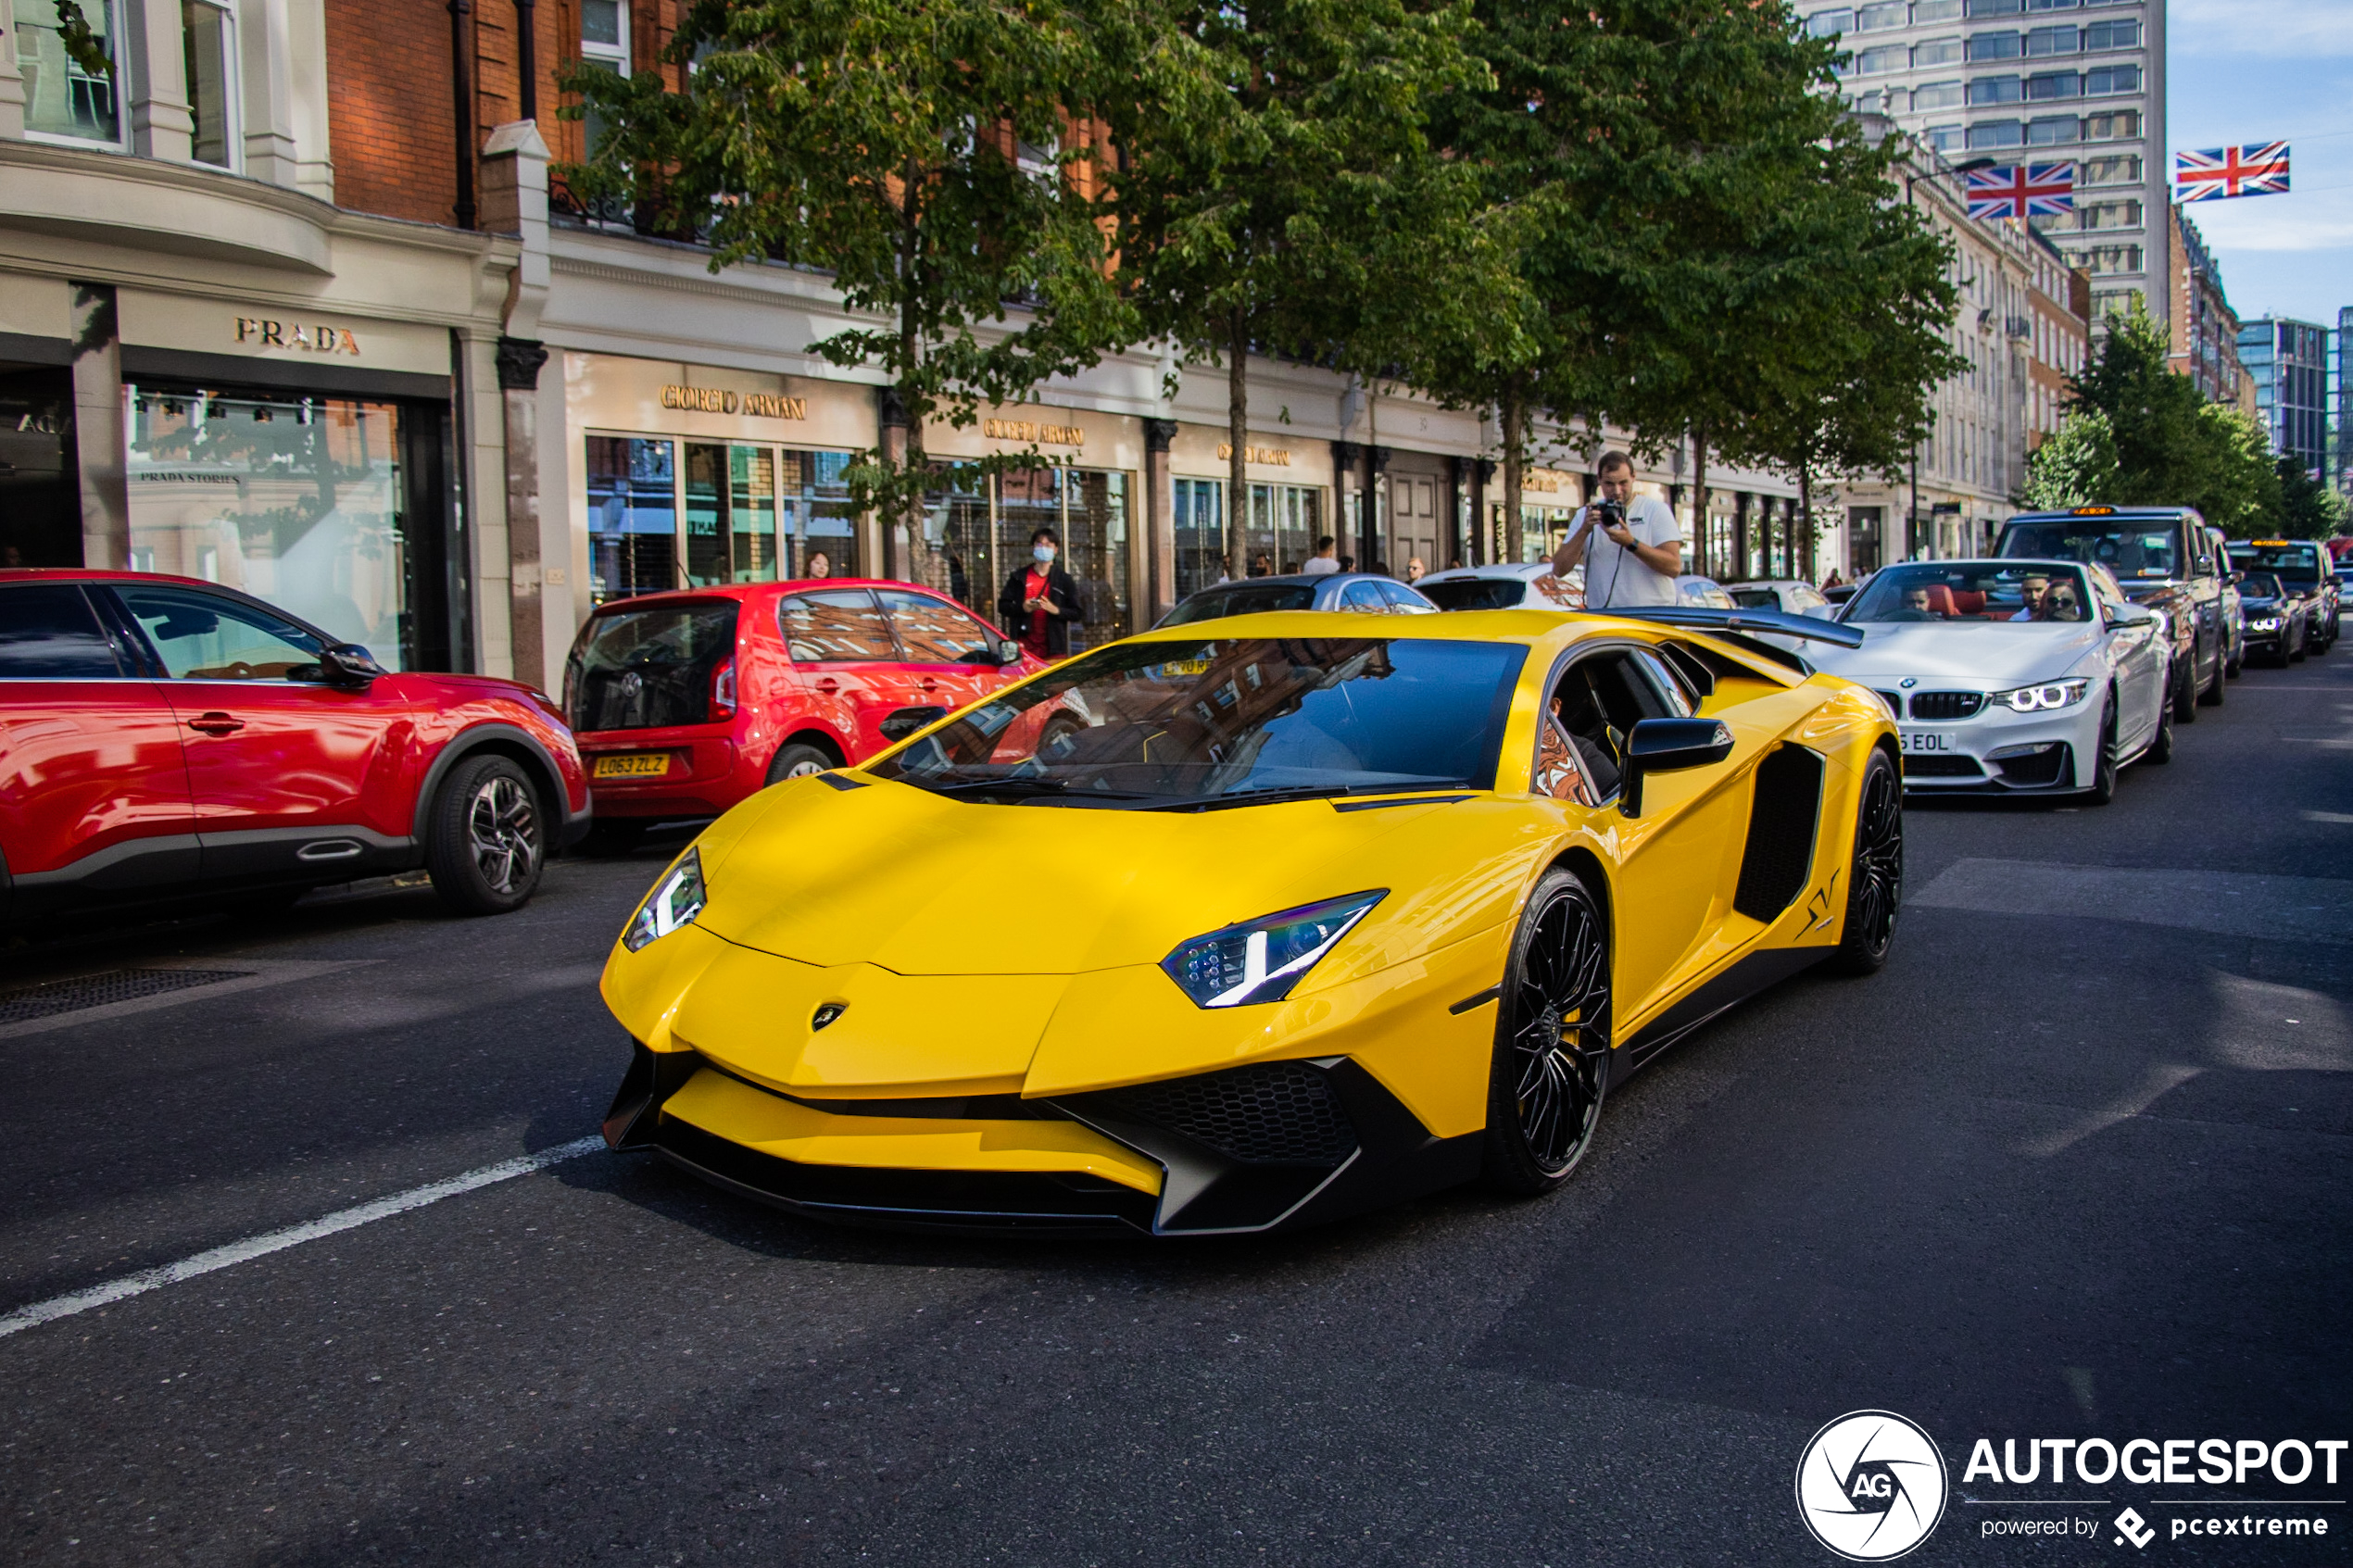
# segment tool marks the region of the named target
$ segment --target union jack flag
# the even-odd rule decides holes
[[[2179,200],[2186,202],[2270,194],[2287,194],[2290,189],[2289,143],[2282,142],[2175,153],[2174,178]]]
[[[1966,177],[1970,219],[2009,218],[2022,220],[2032,216],[2054,216],[2072,211],[2075,172],[2073,163],[2008,165],[1969,171]]]

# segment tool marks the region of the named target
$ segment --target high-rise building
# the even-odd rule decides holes
[[[2326,328],[2284,318],[2264,317],[2245,321],[2238,334],[2238,357],[2255,380],[2259,419],[2266,425],[2274,452],[2294,458],[2301,468],[2317,474],[2324,470],[2326,447],[2328,358]]]
[[[2170,235],[2171,369],[2191,380],[2208,401],[2240,406],[2252,416],[2257,410],[2253,388],[2240,361],[2241,321],[2229,303],[2219,267],[2194,221],[2179,207],[2167,209]]]
[[[2341,307],[2333,339],[2333,386],[2329,415],[2330,463],[2334,483],[2340,491],[2353,496],[2353,458],[2348,458],[2345,445],[2346,420],[2348,409],[2353,409],[2353,307]]]
[[[1841,72],[1850,104],[1862,112],[1886,114],[1955,162],[2073,161],[2077,167],[2076,211],[2032,221],[2092,278],[2095,315],[2125,309],[2136,295],[2160,321],[2170,321],[2165,147],[2166,0],[1881,0],[1829,6],[1799,0],[1806,25],[1818,36],[1837,36],[1849,51]]]

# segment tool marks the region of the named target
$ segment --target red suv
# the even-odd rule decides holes
[[[616,847],[654,819],[716,816],[772,783],[862,760],[890,743],[882,726],[892,714],[917,708],[958,709],[1045,666],[954,601],[900,582],[830,579],[726,586],[635,596],[603,605],[585,622],[567,661],[564,708],[591,767],[599,836]]]
[[[8,920],[18,922],[60,908],[231,890],[271,898],[315,885],[425,866],[444,900],[466,913],[504,912],[531,897],[549,849],[587,831],[589,802],[585,771],[568,731],[547,699],[513,682],[464,675],[386,672],[358,645],[344,645],[247,595],[195,580],[132,571],[0,571],[0,842]]]

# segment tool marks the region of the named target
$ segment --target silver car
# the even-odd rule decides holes
[[[1390,577],[1371,573],[1329,573],[1315,575],[1300,574],[1229,580],[1198,590],[1179,603],[1155,624],[1161,628],[1240,615],[1280,610],[1335,610],[1381,614],[1434,613],[1438,607],[1408,585]]]

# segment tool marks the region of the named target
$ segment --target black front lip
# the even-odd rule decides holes
[[[1099,1237],[1259,1234],[1337,1219],[1453,1185],[1478,1174],[1482,1135],[1438,1138],[1365,1070],[1346,1057],[1307,1063],[1324,1074],[1355,1132],[1355,1149],[1331,1164],[1237,1161],[1179,1133],[1135,1118],[1111,1090],[1029,1103],[1079,1123],[1157,1161],[1165,1174],[1160,1197],[1098,1178],[1048,1173],[911,1170],[806,1164],[751,1150],[663,1113],[661,1104],[708,1062],[693,1052],[650,1052],[640,1043],[603,1126],[608,1144],[617,1149],[648,1149],[712,1184],[770,1206],[822,1221],[896,1230]]]

